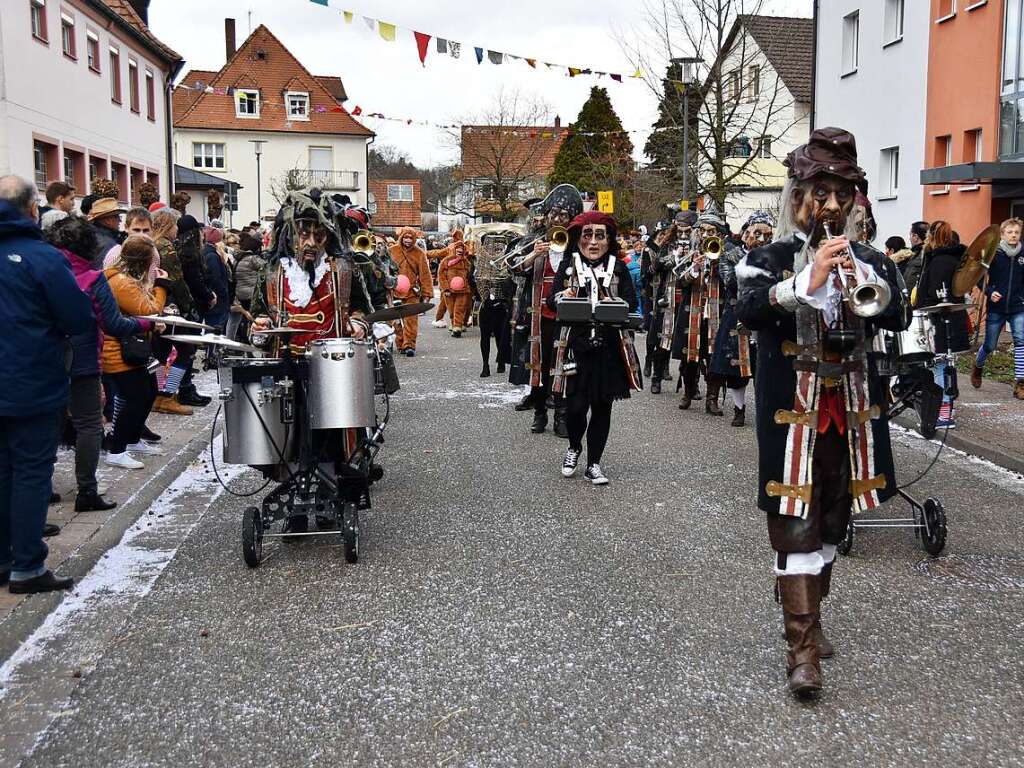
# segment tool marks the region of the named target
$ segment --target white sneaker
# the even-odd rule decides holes
[[[155,444],[148,443],[144,441],[141,441],[135,444],[131,444],[127,446],[127,450],[134,454],[158,456],[165,454],[165,451],[160,448]]]
[[[593,485],[607,485],[610,481],[603,473],[599,465],[595,463],[588,466],[585,472],[585,478],[591,481]]]
[[[145,466],[142,462],[135,459],[126,451],[120,454],[108,453],[105,458],[105,462],[109,465],[127,469],[140,469]]]
[[[566,452],[562,467],[562,475],[567,478],[571,477],[576,473],[578,466],[580,456],[580,452],[570,447]]]
[[[435,320],[430,324],[436,328],[445,328],[449,324],[444,320]]]

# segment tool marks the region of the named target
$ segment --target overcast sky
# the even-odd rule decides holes
[[[156,35],[186,58],[186,68],[218,70],[224,62],[223,18],[235,17],[239,46],[252,28],[263,22],[313,74],[341,76],[348,94],[347,108],[442,124],[471,122],[502,87],[545,99],[566,124],[574,120],[594,83],[606,87],[625,129],[646,131],[656,117],[657,103],[652,91],[641,81],[625,79],[623,84],[587,76],[568,78],[564,71],[531,68],[523,61],[507,61],[499,66],[476,63],[473,46],[584,68],[628,74],[633,70],[616,36],[634,39],[643,26],[639,0],[519,0],[512,2],[465,0],[331,0],[329,9],[306,0],[151,0],[150,25]],[[362,122],[377,133],[377,143],[393,145],[408,154],[417,165],[425,167],[458,161],[456,152],[444,130],[362,118]],[[412,29],[463,43],[459,60],[438,54],[432,40],[425,68],[418,60]],[[774,14],[810,16],[812,0],[768,0],[768,7]],[[396,42],[386,42],[367,28],[360,16],[370,16],[399,26]],[[632,133],[638,159],[647,133]],[[357,16],[351,25],[345,24],[340,10],[352,10]]]

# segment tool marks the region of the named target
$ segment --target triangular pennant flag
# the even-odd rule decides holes
[[[362,114],[362,107],[357,105],[352,111],[351,114],[355,116],[358,116]]]
[[[337,107],[332,107],[330,111],[333,113],[343,113],[345,112],[344,108],[340,106],[335,106]]]
[[[410,118],[405,121],[407,125],[408,123],[410,126],[413,122],[414,121]]]
[[[312,0],[313,3],[319,4],[323,6],[328,6],[328,0]]]
[[[449,52],[452,58],[459,59],[461,52],[461,43],[453,41],[449,41]]]
[[[386,41],[393,42],[396,38],[396,28],[394,24],[382,22],[378,22],[378,30],[380,37]]]
[[[634,78],[643,78],[643,73],[638,67],[635,72],[632,76]]]
[[[315,109],[316,112],[320,114],[326,113],[327,109],[322,105],[318,105]]]
[[[501,52],[491,51],[489,50],[487,53],[489,59],[492,64],[499,65],[503,63],[503,55]]]
[[[446,39],[438,37],[436,40],[436,49],[438,54],[444,54],[448,52],[448,42]]]
[[[581,74],[581,70],[577,68],[572,67],[568,67],[568,71],[569,77],[574,77]]]
[[[376,30],[376,20],[370,17],[363,16],[362,18],[370,31],[372,32]]]
[[[474,49],[476,57],[478,64],[482,63],[484,51],[481,47],[475,47]]]
[[[536,59],[526,58],[525,60],[531,68],[536,68]]]
[[[428,50],[428,46],[432,35],[414,31],[419,57],[422,65],[425,66],[425,60]]]
[[[553,134],[549,131],[546,131],[542,133],[542,138],[552,138]]]
[[[354,17],[353,12],[347,11],[343,11],[344,20],[346,24],[351,24]]]
[[[622,75],[620,74],[611,74],[610,76],[612,80],[613,80],[620,83],[622,82]]]

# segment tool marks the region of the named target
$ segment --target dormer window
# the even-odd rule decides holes
[[[285,99],[287,106],[288,120],[309,120],[309,94],[305,92],[299,92],[289,91],[285,93]]]
[[[235,93],[236,103],[236,116],[240,118],[259,118],[260,114],[260,102],[259,91],[255,90],[237,89]]]

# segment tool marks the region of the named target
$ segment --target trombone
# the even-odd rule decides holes
[[[545,239],[540,241],[534,240],[524,244],[498,258],[490,260],[490,265],[502,268],[517,269],[523,265],[530,257],[534,248],[538,242],[548,242],[550,251],[556,253],[564,253],[568,243],[568,233],[565,227],[555,226]]]
[[[366,256],[374,255],[376,244],[375,236],[367,230],[358,230],[353,236],[351,244],[352,251]]]

